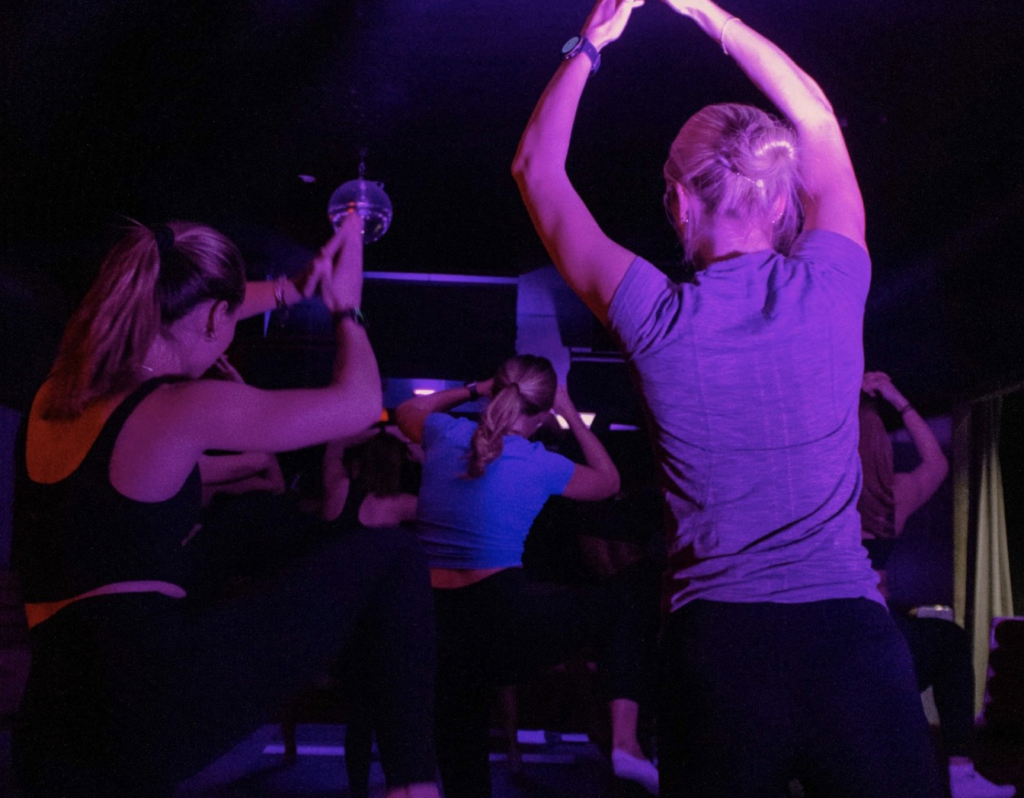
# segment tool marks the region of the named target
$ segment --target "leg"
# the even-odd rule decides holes
[[[434,590],[438,635],[438,666],[435,708],[435,718],[439,768],[446,798],[488,798],[491,794],[488,709],[493,689],[485,677],[485,670],[480,651],[480,638],[491,631],[481,614],[484,604],[475,600],[480,591],[465,588],[458,590]]]
[[[515,775],[522,773],[522,756],[518,741],[518,702],[517,689],[515,685],[508,685],[498,688],[498,698],[506,741],[509,771]]]
[[[189,607],[179,630],[179,644],[185,651],[181,665],[180,703],[188,710],[181,719],[186,728],[203,730],[176,753],[186,776],[260,724],[283,699],[321,672],[352,638],[360,619],[375,635],[360,654],[370,657],[371,667],[388,689],[378,713],[382,755],[390,785],[434,781],[434,766],[430,717],[433,654],[431,612],[426,570],[415,541],[402,531],[379,530],[343,533],[230,602],[210,607]]]
[[[762,605],[732,605],[697,600],[671,614],[662,635],[658,741],[661,795],[673,798],[776,798],[784,793],[796,748],[788,710],[789,692],[784,678],[781,646]]]
[[[506,608],[500,621],[506,633],[493,642],[487,661],[501,667],[506,681],[513,681],[546,665],[554,664],[581,650],[595,650],[609,708],[612,731],[612,765],[617,776],[641,783],[650,793],[657,793],[657,771],[642,751],[637,738],[639,699],[645,691],[646,673],[651,657],[643,652],[652,650],[656,619],[656,604],[650,605],[649,619],[643,611],[647,608],[640,592],[628,577],[616,577],[596,586],[585,588],[570,588],[544,583],[530,583],[519,573],[505,578]]]
[[[938,760],[929,735],[907,646],[884,607],[863,599],[811,603],[799,616],[804,633],[796,637],[791,649],[791,667],[800,674],[799,688],[806,698],[799,708],[798,722],[803,734],[799,775],[811,794],[851,798],[884,798],[897,795],[909,798],[941,798],[945,793]]]
[[[920,690],[932,686],[941,725],[943,745],[946,755],[970,758],[972,754],[974,727],[974,675],[969,638],[964,630],[955,623],[937,618],[916,618],[894,611],[893,618],[905,638],[912,658]]]

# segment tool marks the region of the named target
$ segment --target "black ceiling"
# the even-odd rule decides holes
[[[360,150],[367,149],[367,176],[384,182],[396,209],[392,230],[367,252],[368,269],[515,276],[547,262],[508,174],[518,135],[556,63],[560,44],[577,31],[589,8],[587,0],[184,0],[156,3],[145,0],[6,0],[0,11],[0,204],[5,338],[24,329],[11,313],[53,294],[75,299],[95,269],[95,251],[122,214],[147,221],[175,217],[208,221],[235,235],[257,265],[297,247],[314,248],[330,231],[323,211],[332,188],[356,174]],[[727,7],[779,43],[821,83],[842,118],[868,209],[869,241],[877,270],[865,333],[870,366],[891,370],[914,392],[942,404],[1021,371],[1023,267],[1015,252],[1024,212],[1024,136],[1020,109],[1024,55],[1024,4],[1015,1],[737,0]],[[668,144],[686,116],[709,101],[763,101],[716,45],[656,0],[648,0],[621,41],[610,47],[582,102],[569,168],[575,183],[609,234],[657,262],[668,264],[680,255],[661,213],[659,175]]]

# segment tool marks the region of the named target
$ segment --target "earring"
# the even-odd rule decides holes
[[[212,329],[208,329],[206,333],[205,337],[208,342],[214,342],[217,338],[216,332]]]

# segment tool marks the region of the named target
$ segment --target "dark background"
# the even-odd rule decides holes
[[[548,263],[508,172],[519,134],[557,62],[560,45],[579,28],[589,9],[587,0],[183,0],[173,3],[138,0],[4,0],[0,19],[0,402],[21,409],[48,364],[64,318],[92,279],[99,254],[122,218],[200,220],[219,226],[243,245],[254,277],[294,267],[330,233],[324,209],[333,187],[357,174],[360,150],[367,149],[367,177],[383,181],[396,209],[393,229],[367,252],[367,269],[514,276]],[[865,196],[875,274],[865,334],[869,368],[885,369],[925,412],[944,412],[956,401],[1014,381],[1023,373],[1021,305],[1024,284],[1016,239],[1024,221],[1024,150],[1020,108],[1024,53],[1024,6],[1018,2],[835,0],[733,1],[726,7],[780,44],[821,83],[841,118]],[[678,261],[679,250],[662,215],[660,169],[669,144],[684,119],[705,103],[730,100],[765,103],[716,44],[655,0],[648,0],[619,42],[609,47],[583,98],[568,168],[578,189],[610,236],[665,267]],[[395,298],[391,324],[423,325],[445,312],[445,298],[405,292]],[[481,344],[473,335],[433,347],[455,353]]]

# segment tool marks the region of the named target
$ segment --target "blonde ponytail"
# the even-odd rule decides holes
[[[701,200],[691,205],[687,224],[676,226],[688,260],[695,263],[697,254],[708,241],[715,216],[746,220],[767,232],[774,249],[786,255],[802,224],[802,208],[799,201],[800,175],[797,133],[788,125],[759,109],[742,104],[719,104],[705,107],[687,121],[672,144],[664,169],[665,180],[678,183]]]
[[[529,355],[521,355],[509,359],[503,364],[494,378],[492,398],[482,414],[478,426],[471,439],[468,461],[467,476],[474,479],[483,476],[488,464],[500,457],[503,451],[504,436],[510,433],[521,417],[535,415],[550,410],[553,404],[557,380],[553,367],[546,358]]]

